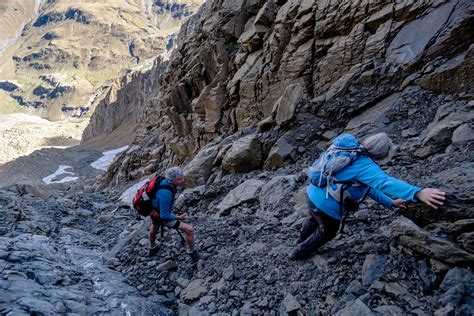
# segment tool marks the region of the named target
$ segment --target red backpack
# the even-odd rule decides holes
[[[170,185],[160,185],[160,183],[166,179],[162,176],[155,176],[148,181],[143,185],[139,189],[133,199],[132,203],[134,208],[139,215],[145,216],[149,216],[153,210],[152,201],[159,189],[165,189],[171,191],[174,197],[176,190]]]

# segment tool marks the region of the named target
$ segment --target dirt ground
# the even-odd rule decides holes
[[[16,113],[17,114],[0,115],[0,147],[3,149],[0,152],[0,165],[14,160],[22,156],[28,155],[39,149],[52,147],[63,148],[78,145],[81,139],[83,131],[88,123],[88,119],[79,120],[61,121],[53,122],[29,115]]]

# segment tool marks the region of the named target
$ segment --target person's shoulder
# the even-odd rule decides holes
[[[169,181],[165,179],[160,183],[160,187],[158,191],[160,192],[160,194],[164,194],[171,195],[175,193],[176,189]],[[161,193],[162,191],[164,193]]]
[[[372,159],[364,155],[362,155],[351,164],[354,168],[365,169],[365,168],[378,166]]]

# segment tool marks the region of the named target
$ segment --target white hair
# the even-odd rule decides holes
[[[362,140],[361,144],[363,145],[370,156],[374,159],[379,161],[387,159],[390,159],[393,154],[394,146],[392,141],[389,136],[385,133],[379,133],[372,135],[368,136]]]
[[[168,181],[173,180],[181,176],[183,176],[183,172],[182,168],[178,167],[172,167],[168,169],[167,169],[165,173],[165,177]]]

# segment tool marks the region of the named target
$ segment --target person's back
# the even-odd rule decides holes
[[[159,216],[161,220],[168,221],[176,220],[176,216],[170,212],[174,206],[174,200],[176,192],[176,187],[170,183],[166,178],[160,182],[158,191],[156,193],[155,197],[153,197],[152,202],[153,207],[155,210],[159,210]]]
[[[418,199],[432,207],[443,204],[445,193],[437,189],[417,187],[390,176],[382,170],[376,162],[387,159],[393,151],[393,145],[387,134],[381,133],[366,137],[360,145],[356,138],[348,134],[339,135],[334,141],[340,148],[356,148],[361,145],[363,149],[360,153],[339,171],[333,174],[328,175],[328,179],[324,186],[318,185],[317,172],[309,174],[311,182],[307,189],[309,211],[301,229],[300,237],[295,248],[290,255],[290,260],[304,259],[321,246],[336,236],[339,225],[347,205],[347,198],[351,201],[359,203],[367,196],[387,207],[405,207],[404,203],[409,200],[414,202]],[[318,160],[313,166],[318,166]],[[392,200],[391,196],[397,198]]]
[[[359,158],[339,172],[333,177],[341,182],[355,181],[355,185],[348,185],[346,189],[352,201],[358,201],[362,199],[367,195],[387,207],[391,207],[393,200],[385,194],[399,197],[407,200],[414,201],[414,196],[421,188],[409,184],[392,177],[387,174],[370,158],[362,154]],[[328,195],[326,187],[322,188],[312,184],[310,184],[307,189],[308,196],[318,209],[326,213],[336,219],[341,220],[343,214],[339,214],[340,203],[332,195]],[[335,184],[328,184],[334,188],[336,188]]]

